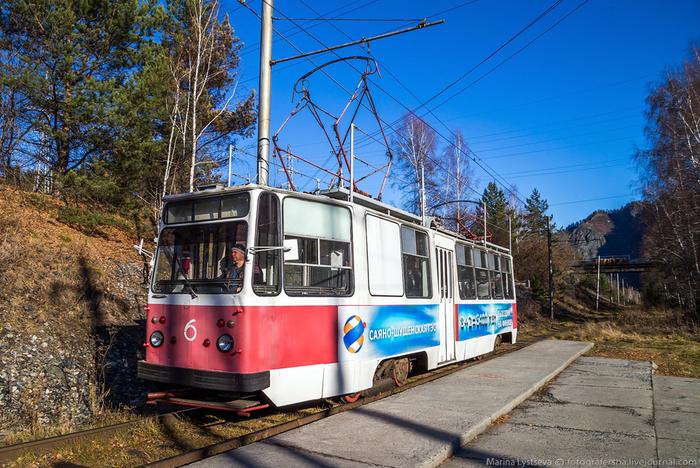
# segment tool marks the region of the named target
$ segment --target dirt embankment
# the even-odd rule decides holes
[[[101,413],[104,408],[135,403],[143,390],[134,385],[135,365],[144,338],[142,309],[145,304],[144,263],[131,247],[136,242],[128,221],[115,215],[66,204],[50,196],[20,192],[0,185],[0,350],[0,428],[21,428],[32,431],[45,426],[63,426],[70,428],[89,422]],[[0,440],[7,435],[0,429]]]

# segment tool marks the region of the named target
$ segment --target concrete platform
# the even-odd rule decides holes
[[[655,419],[657,435],[657,447],[659,460],[673,460],[683,462],[694,460],[696,466],[700,465],[700,379],[662,376],[653,376]]]
[[[472,367],[351,411],[339,414],[278,436],[203,461],[195,465],[204,467],[219,466],[362,466],[371,465],[396,467],[415,466],[435,466],[450,457],[456,449],[488,428],[495,419],[507,413],[534,393],[590,348],[593,344],[568,341],[547,340]]]
[[[653,376],[651,362],[582,357],[561,374],[552,384],[512,412],[504,423],[496,425],[460,450],[444,465],[450,467],[477,466],[599,466],[622,465],[652,466],[657,463],[664,466],[683,465],[686,460],[700,460],[700,380],[658,376]]]

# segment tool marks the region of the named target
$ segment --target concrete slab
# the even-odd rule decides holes
[[[608,367],[614,367],[632,369],[639,369],[647,371],[649,370],[649,365],[648,361],[644,361],[621,359],[604,357],[594,356],[583,356],[574,363],[577,367],[588,365],[591,366],[610,368]]]
[[[350,466],[356,463],[401,467],[408,466],[434,466],[449,457],[456,448],[485,430],[493,420],[508,412],[564,369],[575,359],[592,347],[591,343],[547,340],[437,380],[354,410],[331,417],[275,437],[264,443],[253,444],[234,451],[235,455],[227,454],[205,460],[198,466],[209,466],[213,463],[223,463],[227,466],[266,465],[270,462],[265,448],[272,444],[277,466],[296,465],[300,455],[316,457],[312,462],[329,463],[335,466]]]
[[[492,428],[458,451],[445,466],[526,466],[600,466],[642,464],[650,466],[657,461],[656,442],[658,426],[655,427],[654,397],[652,383],[651,363],[585,357],[577,360],[551,384],[511,413],[505,422]],[[688,420],[677,421],[675,413],[667,417],[667,424],[687,424]],[[669,433],[678,428],[674,426],[669,428]]]
[[[662,438],[684,440],[697,442],[700,446],[700,415],[694,413],[675,411],[655,410],[655,423],[658,437]]]
[[[614,407],[623,407],[653,409],[653,394],[652,389],[599,387],[591,386],[582,387],[573,385],[561,385],[557,382],[548,387],[542,394],[535,397],[536,400],[544,401],[570,403]]]
[[[447,467],[480,466],[488,465],[492,466],[507,465],[509,461],[516,461],[518,466],[605,466],[601,463],[596,465],[591,463],[595,460],[652,460],[656,458],[654,437],[639,437],[616,433],[574,430],[552,427],[531,426],[510,423],[497,426],[488,432],[478,437],[474,442],[456,452],[455,457],[441,466]],[[588,465],[574,463],[590,461]]]
[[[576,370],[572,370],[572,372],[557,379],[557,383],[563,385],[585,386],[641,389],[649,389],[651,385],[651,375],[641,376],[643,375],[625,375],[621,374],[617,376],[597,375],[593,373],[582,373]]]
[[[654,404],[656,409],[700,413],[700,379],[695,379],[679,377],[660,376],[656,375],[653,377],[654,393]]]
[[[657,442],[658,457],[660,462],[666,462],[659,466],[673,466],[673,461],[678,461],[682,462],[695,461],[694,465],[687,463],[675,463],[675,465],[687,466],[698,466],[700,463],[700,443],[689,441],[659,438]]]
[[[554,404],[529,400],[512,413],[508,420],[509,424],[518,424],[533,425],[543,427],[554,427],[580,430],[621,433],[634,436],[655,437],[652,409],[630,408],[618,408],[598,406],[588,406],[570,403]]]

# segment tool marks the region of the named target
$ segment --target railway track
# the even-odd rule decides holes
[[[180,466],[202,460],[215,455],[278,435],[285,432],[340,413],[350,410],[451,374],[507,353],[521,349],[539,340],[525,341],[503,346],[494,352],[479,359],[451,365],[432,371],[411,377],[405,385],[375,395],[362,397],[357,401],[349,403],[332,403],[325,409],[262,429],[206,446],[187,451],[171,457],[148,463],[143,466],[163,468]],[[131,429],[136,425],[144,423],[144,419],[131,421],[13,445],[0,448],[0,466],[10,463],[19,457],[29,453],[37,455],[72,444],[95,440]],[[167,425],[202,411],[198,408],[189,408],[181,410],[152,416],[149,419],[156,423]],[[217,423],[234,425],[242,423],[241,419],[234,421]]]

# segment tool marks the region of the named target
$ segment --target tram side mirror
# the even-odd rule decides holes
[[[284,239],[284,261],[294,261],[299,260],[299,256],[298,241],[297,239]]]

